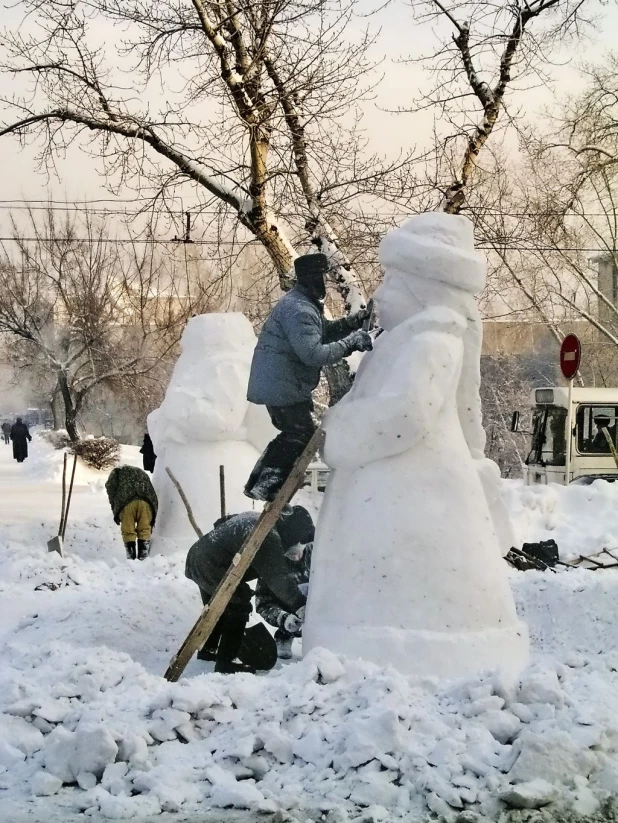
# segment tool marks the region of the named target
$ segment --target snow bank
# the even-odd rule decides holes
[[[416,681],[360,661],[346,661],[323,650],[266,677],[203,675],[171,685],[152,675],[126,655],[108,649],[84,650],[59,642],[36,647],[15,641],[4,650],[5,663],[0,677],[0,786],[11,798],[20,793],[52,794],[64,786],[63,808],[108,818],[190,809],[196,806],[326,811],[337,808],[351,814],[360,807],[382,806],[392,820],[430,810],[447,815],[470,806],[492,817],[501,808],[500,794],[508,795],[516,784],[530,801],[530,783],[542,775],[544,796],[559,796],[563,805],[575,808],[583,792],[594,805],[618,788],[617,658],[580,657],[567,663],[544,661],[529,667],[517,689],[509,690],[491,674],[462,682]]]
[[[587,556],[600,552],[603,548],[618,549],[618,484],[599,480],[588,486],[572,485],[566,487],[555,484],[532,486],[525,486],[522,481],[504,481],[503,497],[514,526],[517,547],[521,547],[522,543],[554,539],[559,547],[561,558],[567,560],[583,555]]]

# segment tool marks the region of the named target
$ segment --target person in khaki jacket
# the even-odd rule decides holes
[[[106,489],[114,517],[115,522],[121,526],[121,532],[128,559],[144,559],[149,556],[152,528],[155,523],[158,505],[157,495],[148,475],[137,467],[125,465],[113,469],[106,483]]]

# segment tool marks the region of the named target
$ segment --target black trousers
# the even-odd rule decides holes
[[[219,661],[232,661],[236,659],[243,641],[245,629],[252,610],[251,601],[252,592],[247,583],[241,583],[234,594],[232,599],[219,619],[209,638],[204,645],[203,650],[212,654]],[[206,605],[210,601],[212,594],[200,589],[203,604]]]
[[[301,403],[282,407],[268,406],[267,410],[273,424],[281,433],[269,443],[253,470],[246,487],[249,491],[257,483],[261,475],[270,470],[275,470],[281,477],[281,486],[289,475],[295,463],[302,453],[313,435],[317,427],[312,415],[313,404],[311,400]]]

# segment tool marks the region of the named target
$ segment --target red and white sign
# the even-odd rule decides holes
[[[568,380],[573,379],[577,373],[580,365],[581,355],[581,344],[578,338],[575,334],[568,334],[564,339],[561,346],[560,355],[560,365],[563,376]]]

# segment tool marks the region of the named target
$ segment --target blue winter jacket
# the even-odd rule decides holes
[[[297,285],[280,299],[265,322],[259,337],[252,361],[247,397],[250,402],[270,406],[287,406],[308,401],[319,381],[321,368],[338,362],[351,353],[351,347],[345,339],[355,328],[346,317],[333,321],[323,318],[322,308],[305,290],[302,285]]]

